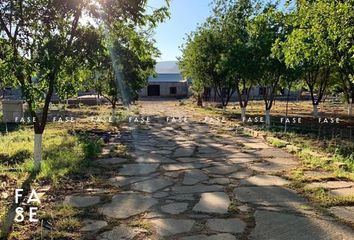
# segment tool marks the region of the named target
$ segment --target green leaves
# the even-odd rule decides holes
[[[279,43],[283,49],[283,52],[287,66],[294,69],[299,68],[304,69],[304,78],[312,95],[314,104],[320,102],[323,95],[327,88],[331,88],[336,82],[344,81],[342,90],[347,93],[347,98],[350,98],[350,92],[353,91],[351,86],[344,82],[349,82],[350,74],[354,72],[353,49],[354,38],[352,34],[354,30],[354,0],[345,1],[319,0],[310,1],[299,0],[297,10],[290,14],[288,24],[293,30],[286,39]],[[339,71],[343,78],[335,78],[336,72]],[[318,99],[315,102],[315,93]]]

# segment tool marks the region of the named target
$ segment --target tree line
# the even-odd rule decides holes
[[[33,127],[35,135],[34,152],[35,171],[39,170],[42,157],[42,136],[47,123],[49,109],[54,93],[62,100],[74,95],[81,89],[95,89],[102,95],[110,101],[114,112],[118,100],[128,104],[136,98],[137,92],[146,83],[148,76],[154,74],[155,58],[160,54],[154,45],[154,41],[151,36],[154,28],[168,16],[169,0],[165,0],[166,4],[160,8],[148,10],[147,0],[107,0],[103,1],[83,0],[2,0],[0,4],[0,89],[6,86],[19,87],[28,106],[29,113],[34,120]]]
[[[289,90],[296,87],[309,91],[313,107],[313,116],[318,117],[318,106],[327,94],[340,94],[348,105],[348,114],[352,115],[354,97],[354,0],[300,0],[288,1],[285,8],[270,2],[263,5],[260,1],[244,0],[214,0],[213,5],[213,13],[201,26],[187,36],[186,42],[182,47],[182,56],[179,60],[179,65],[184,76],[193,80],[192,89],[198,105],[202,106],[202,97],[206,87],[212,88],[221,101],[223,107],[227,106],[233,94],[237,93],[242,118],[246,117],[246,110],[250,97],[251,89],[256,86],[263,87],[262,95],[264,102],[266,124],[270,125],[270,113],[276,97],[280,90],[285,88]]]

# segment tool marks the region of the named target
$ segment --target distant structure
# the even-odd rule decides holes
[[[158,76],[154,77],[150,77],[148,80],[148,85],[142,89],[139,94],[139,97],[171,97],[182,98],[188,96],[188,82],[181,74],[176,61],[166,61],[164,62],[158,62],[155,67],[155,70]]]

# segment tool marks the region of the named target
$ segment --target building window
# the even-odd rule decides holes
[[[177,88],[175,87],[170,87],[170,94],[176,94],[177,92]]]

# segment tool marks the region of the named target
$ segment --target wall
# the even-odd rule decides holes
[[[163,97],[187,97],[188,95],[188,87],[187,82],[150,82],[149,85],[159,85],[160,87],[160,96]],[[146,97],[148,96],[147,87],[145,87],[140,91],[139,96],[142,97]],[[170,94],[170,87],[176,87],[177,89],[177,93],[175,94]]]

